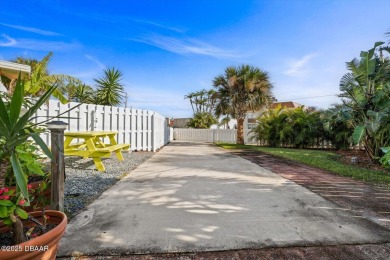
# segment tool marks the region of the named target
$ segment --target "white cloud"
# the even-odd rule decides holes
[[[39,28],[28,27],[16,25],[1,23],[0,24],[1,25],[12,28],[16,29],[30,32],[42,35],[49,36],[58,36],[63,35],[55,32],[38,29]]]
[[[309,54],[304,56],[300,59],[289,63],[289,68],[284,72],[286,75],[293,76],[302,76],[306,75],[309,70],[307,67],[308,64],[313,58],[317,56],[317,54]]]
[[[62,51],[71,49],[80,48],[81,44],[74,42],[69,43],[60,41],[44,41],[33,39],[25,39],[27,38],[14,39],[7,35],[3,34],[1,36],[7,40],[4,42],[0,42],[0,46],[5,47],[18,48],[22,49],[35,50],[49,51],[47,50],[54,51]]]
[[[180,33],[184,33],[185,31],[185,30],[180,28],[164,25],[160,23],[155,22],[146,20],[135,19],[131,19],[135,22],[142,24],[153,25],[153,26],[168,30]]]
[[[104,69],[107,67],[100,61],[96,58],[90,55],[86,54],[85,57],[89,60],[96,64],[99,68]]]
[[[159,35],[151,35],[132,39],[128,39],[130,40],[143,43],[171,52],[178,54],[195,54],[209,56],[219,58],[235,58],[239,56],[231,51],[227,51],[198,40],[194,39],[189,39],[183,40],[172,37],[170,37]]]
[[[0,42],[0,46],[4,47],[8,47],[13,46],[17,44],[17,41],[14,39],[5,34],[2,34],[2,37],[5,38],[6,41],[2,42]]]

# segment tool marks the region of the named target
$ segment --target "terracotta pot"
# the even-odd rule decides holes
[[[55,259],[59,242],[65,231],[67,223],[67,218],[65,214],[59,211],[47,210],[46,215],[50,217],[47,221],[48,224],[58,224],[55,228],[44,234],[23,243],[13,246],[13,248],[9,247],[8,250],[15,249],[12,251],[0,250],[0,259],[4,260],[19,259],[17,260],[32,259],[41,259],[48,260]],[[33,212],[29,214],[34,217],[40,221],[42,221],[42,212]],[[29,227],[36,226],[33,222],[26,220],[22,220],[24,226]],[[1,224],[0,228],[0,232],[5,232],[9,231],[8,227]]]

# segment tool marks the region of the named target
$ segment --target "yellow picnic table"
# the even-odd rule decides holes
[[[92,158],[95,164],[96,168],[100,171],[105,171],[105,168],[101,160],[102,157],[110,157],[112,152],[115,152],[118,160],[124,160],[121,150],[127,150],[130,148],[130,144],[117,144],[114,136],[118,133],[114,131],[81,131],[79,132],[65,132],[64,151],[64,155],[76,156],[80,156],[86,158]],[[72,143],[73,139],[82,139],[82,142]],[[109,140],[109,143],[104,143],[104,140],[107,136]]]

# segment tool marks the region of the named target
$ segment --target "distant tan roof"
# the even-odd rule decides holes
[[[5,61],[0,60],[0,75],[3,75],[11,79],[14,79],[18,77],[20,71],[21,73],[22,78],[28,77],[28,76],[31,72],[31,67],[27,65],[16,63]]]
[[[276,102],[271,104],[270,109],[277,109],[278,107],[287,108],[297,108],[302,106],[303,105],[290,101],[286,102]]]

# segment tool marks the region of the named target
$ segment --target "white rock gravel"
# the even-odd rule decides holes
[[[103,158],[102,160],[106,170],[105,172],[101,172],[97,171],[92,158],[84,159],[81,157],[65,157],[65,173],[66,174],[65,187],[64,212],[70,217],[74,216],[78,212],[102,194],[106,190],[113,185],[125,175],[129,174],[134,169],[148,159],[155,153],[151,152],[123,152],[124,160],[119,162],[114,154],[109,158]]]

